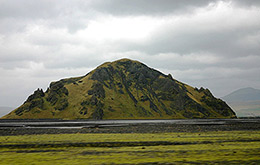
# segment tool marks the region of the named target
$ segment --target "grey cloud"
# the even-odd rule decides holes
[[[126,57],[141,61],[154,68],[162,71],[166,74],[170,73],[177,79],[193,86],[203,86],[211,89],[213,93],[220,97],[240,87],[249,86],[259,88],[259,72],[260,50],[259,46],[260,36],[259,7],[260,1],[246,0],[231,1],[231,14],[218,17],[222,12],[216,13],[217,17],[201,18],[200,10],[211,10],[208,4],[220,2],[216,0],[182,1],[176,0],[123,0],[92,0],[58,1],[54,0],[44,1],[24,0],[16,1],[0,0],[0,68],[1,78],[0,91],[0,105],[16,106],[37,88],[46,88],[50,82],[62,78],[83,75],[104,62]],[[88,31],[88,23],[92,21],[102,21],[111,18],[135,18],[140,16],[157,21],[161,25],[151,31],[147,38],[133,40],[121,39],[96,41],[88,38],[88,33],[77,33],[81,30]]]
[[[0,32],[5,33],[15,32],[20,31],[25,31],[27,26],[31,24],[44,24],[52,27],[53,28],[66,28],[72,33],[80,29],[85,28],[88,19],[96,16],[96,13],[92,10],[90,5],[85,5],[89,8],[82,8],[83,4],[88,4],[92,1],[74,0],[75,1],[64,0],[40,0],[36,1],[32,0],[20,0],[19,2],[11,0],[12,1],[0,0],[0,18],[1,22]]]
[[[5,18],[20,18],[24,20],[26,20],[31,19],[29,20],[38,19],[52,19],[61,16],[68,16],[78,12],[88,13],[88,10],[83,9],[82,6],[89,7],[91,8],[91,5],[92,1],[90,0],[84,1],[86,0],[72,0],[74,1],[66,0],[36,0],[38,1],[32,0],[19,0],[19,2],[12,0],[6,1],[8,0],[0,0],[0,19]]]
[[[186,0],[159,0],[161,1],[155,0],[132,0],[128,1],[122,0],[105,0],[107,1],[100,0],[96,0],[92,2],[91,7],[100,12],[105,13],[116,15],[150,15],[157,16],[155,15],[182,14],[193,13],[193,10],[200,7],[204,7],[210,4],[211,3],[216,3],[221,1],[221,0]],[[222,1],[227,2],[231,2],[239,6],[250,7],[254,6],[258,6],[260,5],[260,1],[258,0],[222,0]]]
[[[186,0],[146,0],[132,0],[128,1],[122,0],[82,0],[72,0],[74,1],[66,0],[19,0],[19,3],[15,2],[12,0],[7,1],[5,0],[0,0],[0,18],[11,18],[34,19],[46,19],[53,18],[61,16],[72,15],[77,12],[81,13],[92,13],[92,16],[97,13],[92,12],[97,11],[101,13],[105,13],[119,15],[150,15],[175,13],[182,12],[183,15],[185,11],[186,12],[191,12],[188,10],[192,9],[206,6],[210,3],[215,3],[221,0],[198,0],[194,1]],[[255,6],[260,5],[260,1],[256,0],[232,0],[230,1],[234,3],[239,5],[246,6]],[[224,0],[223,1],[228,2],[231,0]]]
[[[242,10],[241,8],[237,9],[232,8],[232,13],[225,13],[221,16],[222,12],[218,10],[218,14],[206,16],[209,13],[204,13],[203,17],[207,17],[202,19],[195,16],[170,17],[169,20],[179,18],[179,22],[172,22],[166,23],[155,31],[146,42],[142,44],[136,43],[126,43],[125,49],[129,51],[133,49],[150,54],[168,53],[171,52],[182,55],[193,53],[208,52],[228,59],[232,58],[256,55],[256,56],[260,56],[260,49],[259,45],[260,37],[260,22],[259,8]]]
[[[231,2],[233,2],[238,5],[247,7],[260,6],[260,1],[258,0],[234,0]]]
[[[132,0],[128,1],[122,0],[90,0],[86,1],[82,0],[76,0],[72,1],[66,0],[61,1],[59,0],[40,0],[36,1],[32,0],[21,0],[18,2],[1,0],[0,3],[0,15],[1,25],[0,30],[3,32],[7,32],[11,30],[16,31],[25,30],[27,25],[32,23],[37,24],[41,21],[46,23],[53,28],[67,28],[72,33],[77,31],[86,27],[89,20],[93,19],[101,15],[108,15],[123,16],[130,15],[135,16],[140,15],[155,16],[170,15],[175,14],[180,15],[193,13],[195,9],[204,7],[211,3],[216,3],[220,0],[198,0],[194,1],[186,0],[160,0],[162,1],[154,0]],[[239,0],[233,0],[233,2],[239,6],[256,6],[260,4],[260,1],[249,0],[245,1]]]
[[[198,0],[194,1],[186,0],[179,1],[181,0],[159,0],[161,1],[155,0],[132,0],[128,1],[122,0],[109,0],[105,1],[99,0],[92,5],[98,10],[101,12],[105,12],[110,14],[119,15],[163,15],[171,13],[176,13],[192,12],[191,10],[194,8],[208,5],[213,0]]]
[[[198,52],[203,51],[210,52],[224,56],[240,56],[256,54],[260,54],[260,47],[256,46],[249,48],[244,45],[244,47],[240,47],[236,42],[238,40],[243,36],[249,35],[248,34],[244,34],[239,31],[230,32],[232,31],[212,32],[207,33],[201,32],[196,32],[192,34],[183,34],[185,33],[178,34],[174,33],[171,37],[171,31],[165,31],[164,34],[158,36],[154,36],[151,43],[144,47],[139,48],[146,52],[152,54],[160,53],[175,52],[181,54],[188,54],[194,52]],[[244,32],[247,33],[249,32]],[[246,44],[248,43],[243,43]]]

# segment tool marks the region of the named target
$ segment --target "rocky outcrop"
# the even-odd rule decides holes
[[[164,119],[187,118],[233,118],[237,116],[226,103],[221,100],[214,97],[208,89],[200,88],[194,88],[188,85],[175,80],[170,74],[166,75],[139,62],[127,59],[123,59],[109,63],[105,63],[86,75],[81,77],[65,79],[52,83],[45,93],[39,89],[35,91],[33,95],[29,96],[25,103],[19,107],[12,113],[8,114],[5,118],[37,118],[64,118],[73,119],[77,118],[98,119]],[[37,113],[37,115],[30,115]]]

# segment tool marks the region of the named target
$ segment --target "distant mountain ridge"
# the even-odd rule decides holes
[[[158,119],[203,118],[235,118],[236,115],[228,105],[220,99],[215,98],[208,89],[201,88],[197,89],[173,79],[171,75],[166,75],[139,62],[128,59],[123,59],[112,62],[107,62],[99,66],[94,70],[84,76],[72,78],[63,79],[59,81],[51,83],[49,88],[45,92],[41,89],[37,89],[33,94],[28,97],[24,104],[2,118],[9,119],[17,118],[24,119],[54,118],[69,119]]]
[[[260,116],[260,91],[259,89],[255,89],[251,87],[249,87],[245,88],[239,89],[221,98],[226,101],[231,108],[236,112],[237,116],[242,117],[251,117]]]
[[[260,100],[260,91],[259,89],[255,89],[251,87],[249,87],[245,88],[239,89],[223,97],[222,98],[227,101],[230,102],[247,101],[255,101]]]

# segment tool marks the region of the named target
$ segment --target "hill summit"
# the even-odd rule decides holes
[[[201,88],[197,89],[173,79],[171,75],[165,75],[158,71],[151,68],[140,62],[127,59],[122,59],[117,61],[104,63],[86,75],[81,77],[63,79],[59,81],[51,83],[49,87],[45,92],[41,89],[37,89],[33,94],[28,97],[24,104],[2,118],[9,119],[32,119],[49,118],[72,119],[166,119],[189,118],[235,118],[236,116],[230,107],[223,101],[214,97],[208,89]]]

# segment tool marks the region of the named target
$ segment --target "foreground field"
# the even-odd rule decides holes
[[[82,134],[30,135],[8,136],[0,136],[0,164],[192,164],[196,163],[209,164],[260,164],[260,131],[220,131],[216,132],[182,133],[149,133],[145,134],[135,133],[113,134]]]

